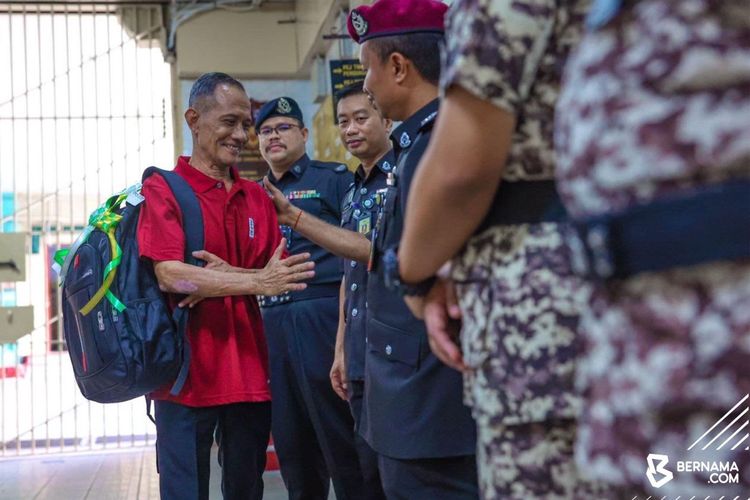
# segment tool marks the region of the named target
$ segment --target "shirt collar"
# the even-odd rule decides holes
[[[189,156],[180,156],[174,170],[185,179],[195,192],[202,193],[220,187],[223,189],[223,181],[212,178],[191,165]],[[230,169],[231,178],[236,182],[239,178],[238,171],[234,165]]]
[[[307,154],[303,154],[288,170],[288,174],[289,173],[297,178],[300,178],[308,167],[310,165],[311,161]],[[269,179],[273,184],[277,184],[281,179],[276,179],[272,171],[269,168],[268,175]]]
[[[395,155],[392,148],[377,161],[376,166],[379,171],[386,175],[392,171],[395,164]],[[364,168],[360,164],[355,172],[355,176],[358,183],[362,183],[366,181]],[[371,176],[373,173],[377,174],[376,170],[371,170]]]
[[[409,148],[418,134],[423,122],[431,115],[437,112],[439,105],[439,99],[437,98],[428,103],[405,120],[391,133],[391,140],[394,145],[394,149],[397,155],[404,150]]]

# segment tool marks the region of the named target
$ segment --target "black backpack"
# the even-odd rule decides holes
[[[141,194],[140,183],[112,197],[91,215],[88,226],[70,249],[58,252],[54,258],[60,268],[64,334],[77,383],[84,397],[100,403],[122,402],[144,395],[174,381],[170,394],[178,394],[187,378],[190,359],[187,337],[188,308],[177,308],[170,314],[166,298],[160,289],[150,261],[140,259],[136,235],[141,203],[148,203]],[[161,175],[170,187],[181,209],[186,243],[185,263],[201,265],[192,255],[193,251],[203,249],[203,219],[198,201],[191,187],[176,173],[151,167],[143,172],[142,181],[154,174]]]

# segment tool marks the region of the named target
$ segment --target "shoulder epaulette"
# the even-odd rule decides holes
[[[331,170],[337,173],[344,173],[348,171],[347,165],[336,162],[329,162],[314,160],[310,162],[310,166],[326,170]]]
[[[438,113],[439,112],[435,111],[431,113],[420,122],[420,130],[426,128],[430,127],[433,125]]]

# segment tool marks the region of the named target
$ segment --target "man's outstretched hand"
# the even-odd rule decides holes
[[[314,262],[309,261],[310,253],[304,253],[293,255],[282,259],[283,252],[286,247],[286,239],[282,238],[281,242],[264,268],[260,270],[255,276],[260,280],[259,284],[261,288],[260,295],[277,295],[289,291],[298,291],[303,290],[308,286],[303,281],[314,278]]]
[[[300,209],[296,208],[277,187],[272,184],[267,176],[263,178],[263,184],[271,199],[276,209],[279,223],[286,225],[293,225]]]

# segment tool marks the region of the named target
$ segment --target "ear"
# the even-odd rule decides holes
[[[304,126],[301,130],[302,135],[305,142],[307,141],[309,133],[308,129],[305,127]]]
[[[385,127],[389,135],[392,129],[393,122],[391,119],[387,118],[383,118],[383,119],[385,123]]]
[[[402,54],[398,52],[394,52],[389,57],[389,62],[392,75],[397,84],[403,84],[407,77],[410,69],[410,61]]]
[[[188,108],[185,112],[184,116],[190,130],[194,133],[197,131],[197,124],[199,117],[199,113],[193,108]]]

